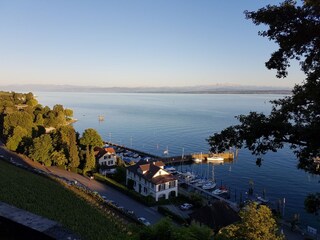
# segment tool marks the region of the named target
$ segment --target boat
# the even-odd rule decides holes
[[[194,185],[198,187],[200,187],[204,185],[207,181],[204,179],[199,179],[199,181],[195,182]]]
[[[208,161],[223,162],[224,160],[224,158],[217,155],[215,155],[211,156],[209,157],[208,155],[207,160]]]
[[[260,196],[257,196],[257,201],[265,204],[269,202],[269,200],[264,198]]]
[[[164,170],[172,174],[177,174],[177,170],[173,167],[171,166],[169,166],[164,169]]]
[[[189,182],[195,179],[196,177],[197,176],[190,172],[183,172],[185,173],[181,173],[180,176],[182,179],[188,182]]]
[[[212,189],[216,187],[216,183],[213,181],[207,181],[206,183],[202,185],[202,189],[207,190],[208,190]]]
[[[213,191],[212,190],[212,194],[216,195],[220,195],[226,193],[228,193],[228,189],[227,189],[224,187],[220,187],[218,188]]]
[[[199,163],[203,161],[202,154],[201,152],[200,158],[197,157],[192,159],[194,161],[192,162]]]
[[[201,163],[202,161],[202,159],[196,158],[191,160],[193,160],[193,162],[197,163]]]

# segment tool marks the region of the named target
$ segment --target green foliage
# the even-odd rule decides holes
[[[251,19],[256,25],[262,24],[267,26],[267,30],[261,31],[259,34],[272,40],[278,44],[279,49],[274,52],[269,60],[266,64],[267,68],[277,70],[277,77],[286,77],[288,68],[292,59],[298,60],[306,77],[305,81],[300,85],[296,85],[292,91],[292,95],[272,102],[273,106],[271,113],[268,115],[261,113],[251,112],[247,115],[241,115],[237,117],[240,124],[229,127],[209,137],[208,141],[213,152],[221,152],[227,150],[232,146],[248,148],[252,153],[257,155],[264,154],[268,151],[276,151],[282,148],[285,144],[289,145],[299,159],[299,163],[298,167],[315,174],[320,174],[320,169],[317,169],[314,159],[320,155],[320,140],[318,134],[320,131],[320,123],[319,119],[320,109],[320,40],[319,36],[320,30],[320,8],[318,0],[309,0],[299,4],[292,0],[287,0],[278,6],[273,6],[269,5],[254,12],[245,12],[247,19]]]
[[[140,240],[155,240],[153,239],[161,240],[207,240],[211,239],[212,231],[208,227],[196,225],[192,224],[191,226],[187,227],[180,227],[173,224],[170,218],[164,218],[154,225],[150,227],[142,229],[140,233]]]
[[[80,139],[80,144],[84,146],[90,146],[91,148],[96,146],[101,147],[103,145],[103,141],[101,137],[97,131],[95,129],[89,128],[90,129],[86,129],[82,135],[82,137]]]
[[[15,167],[0,160],[0,190],[1,188],[0,200],[7,203],[53,220],[57,221],[67,228],[80,235],[82,239],[129,239],[125,229],[119,223],[112,215],[107,216],[87,202],[56,182],[49,179],[26,171]]]
[[[47,166],[51,166],[52,162],[51,161],[51,154],[53,150],[52,141],[51,137],[48,135],[41,135],[41,136],[35,139],[34,140],[33,144],[30,148],[30,152],[29,157],[36,161],[37,161],[46,165]]]
[[[261,205],[259,206],[255,203],[251,203],[240,211],[241,222],[233,224],[221,229],[215,237],[216,240],[263,240],[268,239],[279,240],[284,239],[284,236],[278,234],[277,224],[273,216],[271,210],[267,206]]]
[[[61,150],[59,151],[53,151],[51,155],[51,159],[54,165],[59,166],[65,166],[67,163],[67,159],[63,151]]]
[[[94,154],[94,150],[89,148],[89,146],[87,146],[86,151],[86,155],[84,171],[85,172],[94,170],[96,166],[96,160]]]
[[[125,184],[126,180],[126,168],[124,167],[117,166],[116,168],[116,172],[113,174],[112,178],[119,183],[124,184]]]
[[[20,126],[16,126],[14,130],[12,136],[8,138],[6,145],[9,150],[16,151],[19,145],[23,138],[27,136],[28,135],[28,131],[22,127]]]
[[[305,210],[309,213],[318,214],[320,210],[320,192],[316,192],[318,193],[310,194],[308,195],[304,202],[305,208]]]
[[[27,130],[30,134],[34,125],[33,122],[33,116],[30,114],[26,112],[20,111],[16,111],[4,117],[4,125],[3,134],[8,137],[8,136],[13,134],[13,130],[18,126],[19,126]]]

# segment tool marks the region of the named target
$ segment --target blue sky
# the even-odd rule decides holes
[[[0,85],[17,84],[62,84],[79,85],[135,87],[144,86],[185,86],[227,84],[236,84],[281,87],[286,86],[290,87],[304,79],[297,64],[293,64],[287,79],[276,79],[274,71],[267,70],[264,65],[276,46],[265,38],[260,37],[257,33],[264,26],[256,26],[244,17],[243,10],[255,10],[268,4],[276,4],[280,1],[250,0],[231,0],[227,1],[209,0],[147,0],[116,0],[112,1],[102,0],[88,1],[73,0],[37,1],[31,0],[27,1],[4,0],[0,2]]]

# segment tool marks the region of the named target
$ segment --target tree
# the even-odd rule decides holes
[[[8,138],[6,145],[9,150],[16,151],[20,143],[24,137],[28,135],[28,131],[22,127],[20,126],[18,126],[14,129],[13,134],[13,135]]]
[[[19,126],[25,129],[31,134],[32,128],[34,126],[33,121],[33,116],[30,114],[26,112],[24,112],[16,111],[4,117],[3,134],[8,137],[8,136],[13,134],[13,130],[18,126]]]
[[[193,224],[188,227],[179,227],[172,223],[171,219],[167,218],[164,218],[154,225],[147,228],[142,229],[140,233],[140,239],[147,240],[151,240],[155,239],[160,240],[207,240],[211,239],[212,233],[211,229],[205,226],[201,226]]]
[[[37,138],[35,138],[33,144],[30,148],[30,152],[29,157],[38,162],[40,162],[46,165],[47,166],[51,166],[52,162],[51,161],[51,154],[53,150],[52,141],[51,137],[49,135],[45,134]]]
[[[52,152],[51,157],[53,164],[59,166],[65,166],[67,163],[67,159],[63,151],[61,149],[60,151],[56,151]]]
[[[80,139],[80,144],[84,146],[89,146],[90,148],[98,146],[101,147],[103,145],[103,141],[101,137],[97,131],[94,129],[90,128],[85,130],[81,138]]]
[[[307,198],[306,198],[304,202],[305,208],[308,213],[313,213],[317,215],[319,213],[320,209],[320,194],[319,192],[314,194],[309,194]]]
[[[259,32],[260,35],[274,41],[279,45],[279,49],[272,54],[270,59],[266,63],[267,69],[277,69],[277,77],[286,77],[288,68],[292,59],[300,61],[301,69],[306,75],[305,81],[300,85],[296,85],[292,91],[292,95],[278,100],[273,101],[273,107],[270,115],[255,112],[251,112],[247,115],[241,115],[237,117],[240,124],[229,127],[209,137],[208,141],[213,152],[223,152],[231,146],[248,148],[255,155],[264,154],[268,151],[276,151],[287,144],[291,147],[299,160],[298,167],[313,173],[320,174],[320,169],[316,169],[315,158],[320,156],[320,140],[318,134],[320,130],[320,51],[320,6],[319,1],[315,0],[303,1],[302,5],[298,5],[295,1],[288,0],[277,6],[267,6],[255,12],[245,12],[247,19],[251,19],[256,25],[263,24],[269,27],[267,30]]]
[[[54,137],[54,141],[57,146],[58,149],[63,148],[64,151],[69,163],[70,168],[76,168],[79,166],[80,162],[79,154],[78,149],[76,133],[73,127],[71,126],[62,126],[56,131],[58,131],[58,135]]]
[[[96,160],[95,158],[93,149],[90,149],[88,145],[86,148],[86,156],[85,163],[84,172],[91,171],[94,169],[95,169],[96,164]]]
[[[277,234],[278,231],[276,222],[272,215],[271,210],[267,206],[261,205],[260,206],[255,203],[251,203],[244,208],[240,211],[241,222],[233,224],[221,229],[215,237],[216,240],[263,240],[268,239],[279,240],[284,239],[284,236]]]

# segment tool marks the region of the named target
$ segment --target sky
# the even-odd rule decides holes
[[[244,10],[254,11],[268,4],[277,4],[281,1],[268,0],[230,0],[226,1],[212,0],[97,0],[93,1],[71,0],[38,1],[34,0],[0,0],[0,86],[12,84],[45,84],[114,87],[161,87],[214,85],[218,84],[284,87],[291,87],[305,79],[297,63],[292,65],[287,79],[276,79],[276,72],[266,69],[265,63],[276,48],[275,44],[257,34],[266,27],[256,26],[249,20],[245,20]]]

